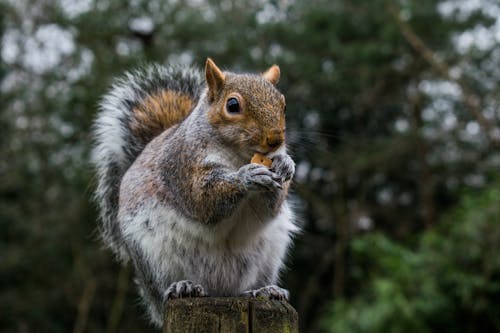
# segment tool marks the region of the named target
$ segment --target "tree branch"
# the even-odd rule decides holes
[[[113,333],[117,331],[117,328],[122,315],[127,291],[128,290],[129,270],[129,265],[121,267],[117,280],[117,289],[116,293],[110,313],[109,318],[107,325],[106,332],[109,333]]]
[[[78,312],[77,316],[73,330],[73,333],[80,333],[85,332],[87,324],[89,314],[90,310],[90,306],[94,297],[95,292],[97,283],[93,277],[87,279],[78,307]]]
[[[447,80],[456,84],[459,86],[462,92],[461,97],[462,101],[471,114],[476,120],[483,130],[492,145],[496,147],[500,147],[500,140],[492,136],[492,131],[496,126],[483,115],[481,107],[481,99],[475,94],[474,94],[464,81],[451,75],[450,72],[450,67],[443,61],[438,58],[435,54],[415,32],[407,22],[401,18],[399,9],[394,3],[388,4],[389,11],[397,23],[402,35],[410,45],[436,72]]]

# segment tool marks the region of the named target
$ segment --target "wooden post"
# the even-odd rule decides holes
[[[288,302],[272,300],[263,300],[258,298],[236,297],[221,298],[204,297],[200,298],[186,298],[167,301],[163,332],[167,333],[265,333],[298,333],[298,314]]]

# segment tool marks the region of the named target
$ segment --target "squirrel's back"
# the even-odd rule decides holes
[[[101,219],[100,232],[106,244],[124,260],[128,257],[121,244],[120,232],[116,220],[120,182],[124,174],[144,148],[153,138],[172,126],[181,122],[191,112],[198,102],[204,88],[204,80],[201,72],[190,67],[151,65],[127,74],[115,81],[110,90],[101,100],[97,117],[94,123],[94,132],[95,144],[92,158],[98,174],[98,184],[96,194],[96,200],[100,207],[100,215]]]

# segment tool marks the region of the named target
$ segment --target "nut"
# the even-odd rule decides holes
[[[255,153],[252,158],[251,161],[251,163],[255,163],[263,165],[269,168],[270,168],[272,164],[272,160],[268,158],[264,155],[259,153]]]

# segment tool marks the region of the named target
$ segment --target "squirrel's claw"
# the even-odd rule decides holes
[[[289,155],[283,154],[279,154],[281,155],[276,155],[273,159],[273,164],[272,162],[271,170],[281,177],[281,182],[290,181],[288,180],[292,179],[295,172],[295,164]]]
[[[238,172],[238,174],[243,183],[248,189],[253,190],[259,190],[263,187],[270,189],[282,189],[281,177],[266,167],[255,163],[253,163],[242,166]]]
[[[269,285],[255,290],[251,290],[243,292],[242,296],[253,297],[263,297],[271,299],[280,300],[284,300],[288,301],[289,299],[289,291],[275,285]]]
[[[181,298],[192,297],[200,297],[207,296],[202,286],[198,284],[194,284],[188,280],[180,280],[182,281],[173,282],[167,289],[164,294],[164,298],[165,300]]]

